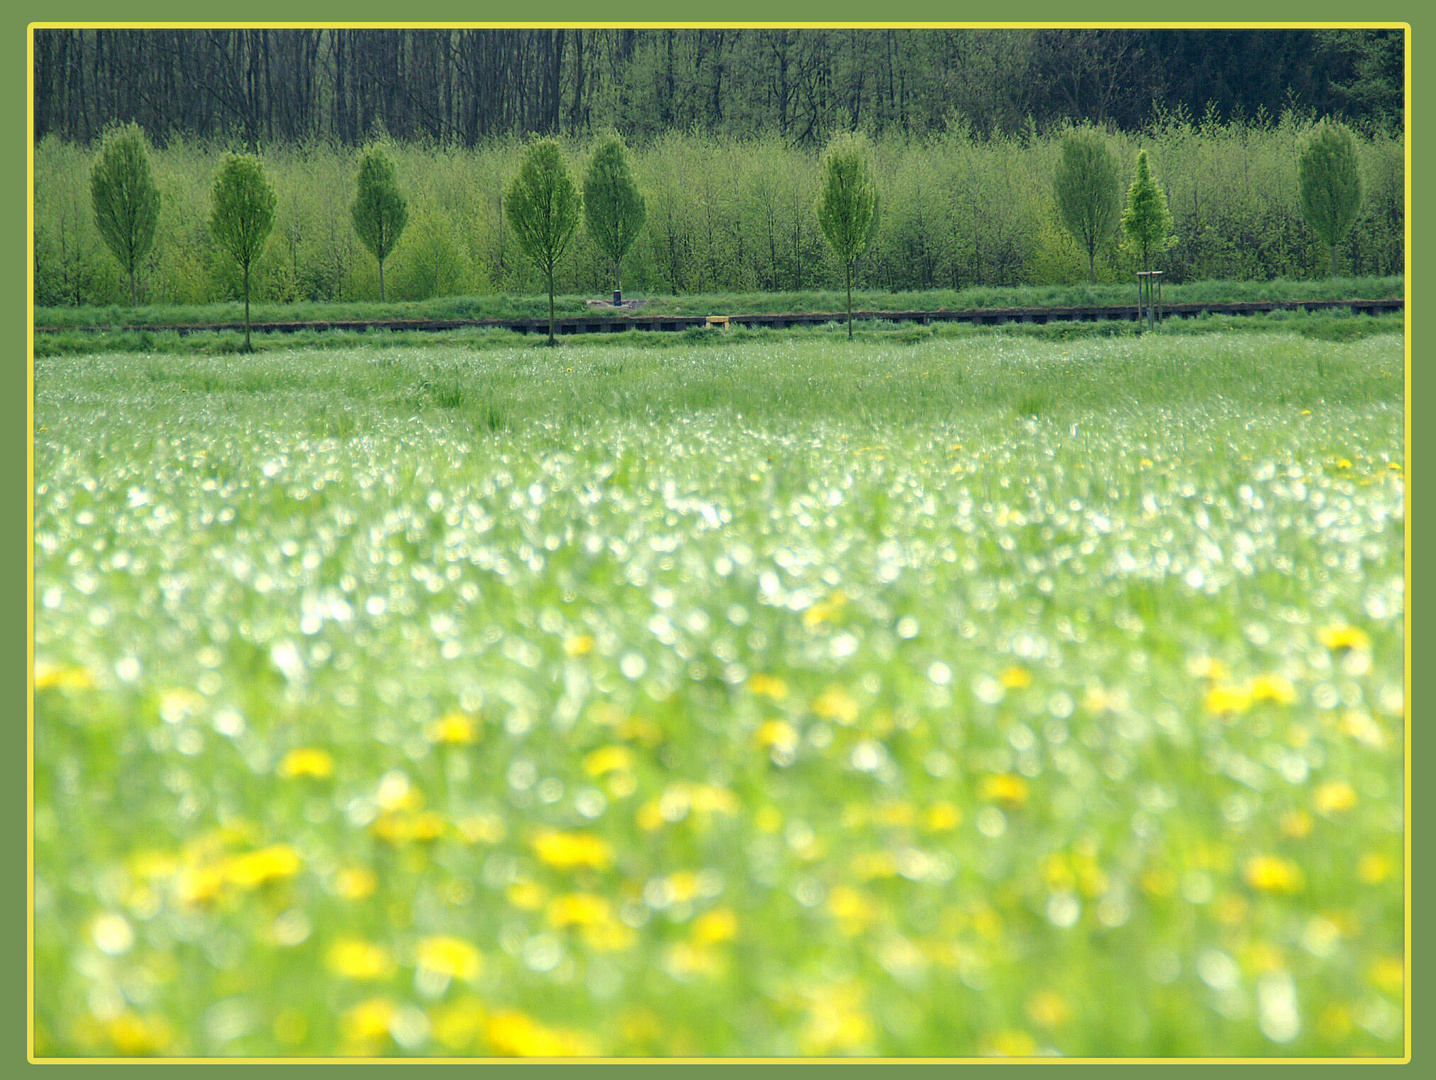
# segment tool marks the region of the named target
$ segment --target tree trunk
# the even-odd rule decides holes
[[[245,333],[243,351],[247,353],[251,351],[250,334],[250,270],[249,265],[246,261],[243,272],[244,282],[245,314]]]
[[[1089,247],[1089,285],[1095,285],[1095,247]]]
[[[615,260],[615,300],[620,303],[622,296],[621,277],[621,257]]]
[[[553,271],[550,269],[547,275],[548,283],[549,305],[549,335],[548,346],[556,346],[555,328],[554,299],[554,282]]]
[[[384,260],[379,258],[378,263],[380,298],[381,305],[385,301],[384,266]]]
[[[133,263],[130,268],[130,280],[131,308],[135,307],[137,302],[136,279],[136,270]]]
[[[1337,270],[1338,248],[1337,244],[1330,245],[1330,277],[1335,278],[1337,275]]]
[[[850,261],[845,268],[845,274],[847,293],[848,329],[848,336],[851,342],[853,338],[852,270],[852,264]]]

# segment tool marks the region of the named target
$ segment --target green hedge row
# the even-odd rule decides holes
[[[1057,221],[1051,186],[1061,135],[979,137],[958,126],[931,140],[881,138],[872,143],[880,199],[878,236],[858,267],[865,288],[893,291],[990,285],[1047,285],[1085,281],[1085,259]],[[630,150],[630,162],[648,205],[648,225],[624,265],[628,295],[824,289],[841,284],[842,274],[823,241],[814,210],[820,176],[818,152],[786,145],[777,138],[738,140],[672,132],[645,148]],[[1110,145],[1129,174],[1138,149],[1145,148],[1175,218],[1177,244],[1162,260],[1169,281],[1316,279],[1327,274],[1328,252],[1303,221],[1297,202],[1297,154],[1313,120],[1288,114],[1269,124],[1195,124],[1179,119],[1138,134],[1110,133]],[[519,251],[501,211],[501,193],[517,171],[523,144],[513,139],[470,149],[403,143],[387,146],[411,208],[409,225],[385,269],[390,299],[541,291],[541,280]],[[261,156],[279,199],[273,232],[257,272],[256,301],[360,301],[378,296],[377,266],[355,235],[350,217],[359,152],[325,145],[266,147]],[[47,138],[35,147],[35,300],[39,306],[127,303],[127,282],[99,238],[90,204],[89,173],[97,149]],[[238,271],[213,248],[208,235],[211,184],[226,147],[180,143],[152,152],[152,170],[164,197],[158,236],[140,276],[140,303],[203,304],[239,295]],[[1368,197],[1341,253],[1342,271],[1353,276],[1398,274],[1404,267],[1404,147],[1399,140],[1377,134],[1358,139]],[[560,292],[603,295],[612,287],[605,259],[581,230],[555,284]],[[1099,260],[1099,281],[1132,281],[1115,233]],[[572,175],[580,182],[594,143],[586,139],[565,144]]]

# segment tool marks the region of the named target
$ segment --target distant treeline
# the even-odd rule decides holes
[[[871,142],[880,218],[875,241],[857,265],[861,287],[893,291],[995,285],[1078,283],[1086,279],[1086,258],[1058,223],[1052,186],[1062,132],[982,136],[958,123],[929,138],[881,136]],[[839,286],[843,277],[820,233],[815,208],[821,174],[818,148],[795,145],[774,134],[752,138],[670,133],[629,152],[635,178],[647,201],[647,224],[626,261],[623,279],[629,295],[814,289]],[[1329,252],[1304,221],[1298,204],[1297,157],[1314,121],[1289,111],[1272,121],[1229,123],[1172,116],[1139,132],[1106,136],[1129,184],[1136,151],[1144,147],[1169,200],[1178,243],[1159,262],[1169,280],[1315,278],[1327,273]],[[389,299],[416,300],[445,295],[542,292],[540,277],[518,249],[501,209],[502,192],[517,173],[524,143],[507,137],[471,148],[391,141],[386,145],[409,205],[409,224],[385,268]],[[265,147],[262,163],[278,197],[274,229],[257,270],[256,301],[377,299],[377,267],[351,224],[359,151],[325,143]],[[97,148],[50,136],[35,149],[35,298],[39,305],[128,303],[128,285],[94,225],[89,178]],[[140,302],[198,304],[238,296],[237,272],[208,236],[212,186],[223,145],[176,139],[151,155],[162,203],[157,240],[139,275]],[[1343,274],[1398,275],[1404,267],[1404,154],[1401,139],[1379,130],[1356,140],[1367,194],[1360,216],[1339,251]],[[609,263],[581,228],[555,282],[560,293],[603,295],[613,288]],[[1116,230],[1098,257],[1098,280],[1132,282],[1133,262],[1118,249]],[[580,182],[596,139],[565,139],[569,173]]]
[[[638,146],[674,129],[736,139],[769,135],[810,147],[845,129],[923,137],[946,131],[955,118],[980,133],[1018,134],[1086,121],[1130,132],[1178,110],[1228,121],[1268,120],[1289,108],[1340,116],[1362,130],[1399,131],[1403,120],[1403,42],[1400,32],[1375,30],[803,29],[686,29],[71,29],[35,31],[35,133],[88,143],[113,122],[137,122],[160,147],[175,139],[227,139],[253,147],[324,140],[357,146],[381,129],[397,139],[474,146],[495,138],[535,134],[584,136],[612,128]]]

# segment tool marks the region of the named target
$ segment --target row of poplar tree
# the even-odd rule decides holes
[[[615,135],[602,140],[593,154],[580,190],[570,177],[557,141],[545,139],[531,143],[504,197],[504,210],[518,244],[544,277],[549,295],[550,341],[554,340],[554,278],[582,217],[591,239],[612,264],[616,301],[621,299],[622,260],[645,225],[646,205],[630,170],[623,141]],[[1053,185],[1058,217],[1086,256],[1089,280],[1096,283],[1096,255],[1120,223],[1125,248],[1150,272],[1153,259],[1176,241],[1163,187],[1153,177],[1145,150],[1139,150],[1124,210],[1121,206],[1120,165],[1099,133],[1091,129],[1074,129],[1063,138]],[[154,243],[161,197],[150,171],[148,143],[139,127],[127,124],[108,135],[90,174],[95,225],[129,279],[131,305],[137,301],[137,271]],[[822,163],[823,178],[815,211],[822,232],[844,272],[851,335],[852,290],[857,262],[870,243],[877,224],[879,199],[864,136],[844,133],[831,140]],[[1338,246],[1359,214],[1364,190],[1352,132],[1339,124],[1324,121],[1311,132],[1298,159],[1300,207],[1310,227],[1331,250],[1331,268],[1335,273]],[[249,347],[250,276],[272,230],[276,198],[257,157],[231,153],[215,176],[209,225],[212,238],[239,270],[245,306],[245,348]],[[380,301],[384,300],[384,262],[398,243],[408,219],[408,205],[389,157],[378,146],[367,149],[361,160],[351,212],[355,232],[378,262]]]

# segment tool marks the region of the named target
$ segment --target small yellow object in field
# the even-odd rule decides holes
[[[575,658],[585,656],[593,650],[595,643],[594,637],[590,634],[585,633],[565,639],[564,650],[567,655]]]
[[[617,745],[610,745],[592,751],[584,758],[583,767],[585,772],[589,777],[597,778],[612,772],[632,769],[635,761],[635,755],[629,747]]]
[[[425,939],[419,943],[417,954],[417,966],[422,970],[442,976],[468,981],[476,980],[482,969],[482,958],[478,948],[463,939],[451,936],[436,936]]]
[[[1003,670],[999,677],[1003,686],[1009,689],[1023,689],[1031,685],[1032,681],[1031,673],[1021,666],[1013,665]]]
[[[724,330],[729,329],[729,316],[708,316],[706,321],[705,328],[720,328]]]
[[[1315,791],[1313,801],[1316,810],[1324,815],[1348,811],[1355,807],[1358,800],[1356,791],[1348,781],[1336,780],[1321,784]]]
[[[277,771],[281,778],[308,777],[323,779],[332,775],[334,768],[334,760],[329,753],[319,748],[305,747],[290,751],[281,761]]]
[[[1291,704],[1296,696],[1293,684],[1282,675],[1261,675],[1253,679],[1250,688],[1252,702],[1271,701],[1281,704]]]
[[[546,830],[537,834],[531,844],[541,862],[558,869],[588,868],[605,869],[612,861],[612,850],[604,840],[594,834],[575,831]]]
[[[781,702],[788,696],[788,686],[784,680],[763,674],[754,674],[749,681],[749,689],[756,695],[768,697],[772,700]]]
[[[430,725],[426,733],[432,743],[467,744],[476,742],[478,737],[478,725],[474,718],[466,714],[455,711],[447,714]]]
[[[1012,806],[1021,806],[1027,801],[1029,793],[1029,785],[1023,777],[1013,774],[985,776],[978,786],[978,796],[985,801],[1002,802]]]
[[[1209,712],[1229,715],[1245,712],[1252,704],[1252,694],[1248,689],[1229,685],[1218,685],[1209,690],[1205,697],[1205,705]]]
[[[1359,628],[1347,625],[1333,625],[1322,629],[1318,634],[1319,641],[1329,650],[1334,652],[1349,649],[1363,651],[1370,651],[1370,637]]]
[[[1264,891],[1295,893],[1303,887],[1304,881],[1301,870],[1293,861],[1274,855],[1259,855],[1248,859],[1244,866],[1244,878],[1251,887]]]
[[[384,978],[393,971],[394,965],[388,950],[381,946],[357,939],[344,938],[335,942],[326,953],[326,963],[330,970],[342,977],[360,981],[370,981]]]

